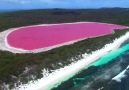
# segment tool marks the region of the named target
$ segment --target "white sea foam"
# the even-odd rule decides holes
[[[105,47],[101,49],[94,52],[91,52],[93,53],[88,55],[86,54],[82,55],[84,58],[78,61],[71,64],[70,65],[63,68],[61,68],[57,70],[54,70],[50,75],[46,69],[43,70],[43,75],[45,75],[45,77],[38,80],[34,82],[29,82],[28,84],[22,85],[12,90],[49,90],[49,89],[58,85],[63,81],[64,81],[71,77],[87,66],[92,63],[94,62],[101,57],[109,53],[109,51],[110,51],[117,47],[118,48],[123,42],[129,38],[129,32],[127,33],[118,39],[114,40],[114,42],[109,44],[105,45]]]
[[[129,70],[129,65],[128,67],[116,76],[113,78],[111,79],[117,81],[117,82],[121,82],[121,79],[125,77],[126,77],[125,73],[128,68]]]

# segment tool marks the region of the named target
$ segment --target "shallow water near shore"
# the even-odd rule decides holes
[[[112,51],[108,54],[104,56],[89,66],[90,67],[82,71],[81,72],[70,79],[64,82],[56,88],[51,89],[54,90],[99,90],[97,89],[102,90],[114,90],[108,87],[112,86],[108,83],[111,82],[112,82],[112,78],[116,76],[126,68],[129,64],[129,59],[128,61],[129,55],[129,43],[127,43],[118,49],[114,51]]]
[[[108,62],[101,64],[103,65],[95,66],[91,64],[93,64],[97,61],[97,62],[103,58],[104,57],[110,55],[110,53],[114,52],[118,50],[122,51],[120,49],[116,49],[129,38],[129,33],[127,33],[121,37],[117,39],[115,39],[113,43],[106,44],[103,48],[92,52],[92,53],[87,56],[88,55],[84,54],[83,58],[78,61],[79,62],[74,62],[68,66],[67,66],[63,68],[58,69],[60,70],[56,70],[51,73],[47,73],[47,76],[33,83],[34,82],[31,82],[26,85],[22,85],[19,87],[17,88],[21,88],[18,90],[24,90],[26,87],[26,90],[48,90],[52,88],[54,89],[52,90],[68,90],[78,86],[80,86],[81,83],[86,80],[87,82],[92,81],[94,80],[89,80],[97,76],[94,76],[97,72],[104,68],[102,67],[108,64]],[[124,69],[127,68],[118,68],[120,66],[115,66],[116,68],[114,69],[112,69],[108,68],[108,71],[113,72],[115,71],[111,71],[109,70],[113,70],[117,71],[117,74],[111,74],[114,76],[118,74]],[[105,79],[110,79],[108,78],[112,76],[107,72],[105,72],[106,74],[100,77],[98,78],[105,77]],[[106,70],[102,70],[103,71],[99,76],[105,71],[107,71],[107,68]],[[111,59],[111,60],[108,61],[117,61]],[[126,49],[123,51],[122,52],[126,51]],[[93,89],[89,89],[87,90],[91,90]],[[89,81],[87,81],[88,79]],[[14,90],[16,90],[15,88]],[[118,55],[119,57],[119,54]],[[83,71],[80,71],[81,70]],[[106,78],[105,76],[106,75]],[[62,82],[64,83],[61,83]],[[56,88],[53,88],[54,87]]]

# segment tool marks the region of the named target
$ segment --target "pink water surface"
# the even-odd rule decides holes
[[[94,22],[90,23],[85,22],[87,23],[81,23],[75,24],[77,23],[69,24],[63,24],[47,26],[36,26],[21,28],[14,31],[10,33],[7,37],[7,43],[12,47],[18,48],[26,50],[32,50],[41,48],[48,47],[60,44],[67,42],[84,38],[88,38],[100,36],[110,34],[113,32],[113,29],[124,29],[128,27],[124,26],[118,25],[97,23]]]

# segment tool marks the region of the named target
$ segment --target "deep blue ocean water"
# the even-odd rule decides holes
[[[68,80],[64,82],[56,88],[51,89],[53,90],[129,90],[129,73],[127,69],[126,73],[126,77],[122,78],[120,82],[117,82],[119,81],[111,79],[118,75],[125,69],[126,69],[129,64],[129,43],[127,42],[122,45],[121,46],[121,47],[114,51],[112,51],[108,54],[102,57],[97,61],[92,64],[86,69],[82,71],[73,77]]]
[[[0,13],[9,12],[20,11],[22,10],[13,9],[15,10],[0,10]]]

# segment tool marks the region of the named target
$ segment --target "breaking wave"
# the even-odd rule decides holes
[[[107,67],[106,64],[110,62],[114,62],[117,63],[115,58],[116,58],[125,52],[129,49],[129,44],[128,44],[117,50],[116,50],[123,42],[129,38],[129,33],[126,33],[126,35],[124,35],[118,39],[114,40],[114,43],[109,44],[105,45],[105,47],[100,50],[98,50],[94,52],[89,55],[85,54],[81,56],[83,56],[83,59],[79,60],[78,62],[74,62],[70,65],[65,67],[58,70],[53,71],[50,75],[45,68],[43,71],[47,73],[44,73],[43,74],[47,76],[37,81],[33,82],[31,82],[25,85],[21,85],[20,87],[17,87],[13,90],[48,90],[53,88],[53,90],[67,90],[71,88],[74,89],[80,90],[82,89],[77,89],[78,83],[79,81],[79,84],[81,87],[80,82],[83,82],[84,85],[84,86],[88,88],[90,87],[86,86],[85,85],[89,85],[90,86],[94,84],[98,89],[101,88],[100,90],[104,88],[102,85],[96,85],[96,80],[99,80],[101,84],[101,79],[102,81],[104,80],[109,81],[110,78],[118,74],[123,70],[123,67],[120,67],[122,62],[120,61],[124,59],[119,60],[119,63],[115,65],[115,66],[111,64]],[[92,81],[90,80],[95,80],[95,82],[88,82],[88,84],[84,84],[85,83],[88,81]],[[86,75],[81,73],[85,73],[83,71],[87,72]],[[111,68],[112,66],[112,69],[108,69],[110,65]],[[100,73],[96,71],[100,71],[102,73]],[[78,78],[77,76],[81,76],[81,79],[80,77]],[[107,82],[104,82],[104,86],[106,83]],[[101,68],[104,66],[106,68]],[[61,87],[67,87],[65,88],[61,89],[63,88]],[[87,90],[91,90],[93,89],[89,89]],[[81,72],[79,71],[84,70]],[[97,90],[95,89],[94,89],[92,90]],[[112,71],[112,75],[111,73]],[[89,75],[87,75],[88,73]],[[103,56],[105,57],[102,57]],[[91,64],[92,63],[94,64]],[[89,73],[90,71],[90,74]],[[74,88],[75,87],[77,88]]]

